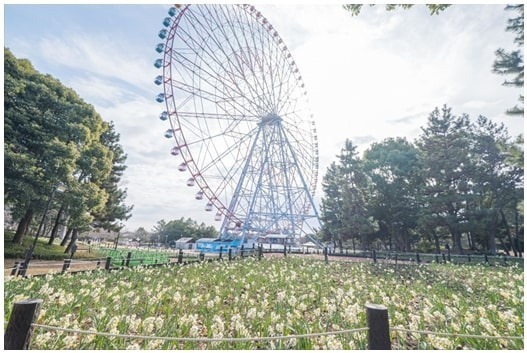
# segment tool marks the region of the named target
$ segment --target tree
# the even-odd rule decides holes
[[[153,233],[151,237],[152,240],[167,244],[183,237],[190,237],[194,239],[207,238],[213,238],[219,236],[215,228],[211,226],[207,226],[203,223],[200,225],[195,221],[189,218],[185,219],[182,217],[178,220],[172,220],[168,222],[161,220],[154,226]]]
[[[470,144],[469,118],[466,114],[459,117],[453,115],[450,108],[445,106],[440,110],[436,108],[429,116],[427,126],[422,129],[422,133],[417,142],[421,155],[423,167],[423,176],[426,183],[422,197],[425,211],[428,217],[433,216],[437,218],[440,224],[446,227],[451,234],[454,252],[458,254],[462,253],[461,237],[465,228],[467,199],[472,196],[466,192],[470,181],[470,176],[473,172],[473,167],[469,152]]]
[[[505,80],[503,84],[504,86],[524,88],[524,69],[523,56],[524,34],[524,5],[507,5],[504,9],[511,11],[516,11],[519,13],[517,17],[512,18],[508,20],[508,24],[506,30],[516,34],[514,41],[520,49],[512,51],[506,51],[501,48],[496,51],[496,59],[493,65],[492,71],[497,74],[507,76],[513,76],[512,80]],[[524,100],[524,96],[520,95],[519,100],[521,104],[520,106],[517,105],[507,111],[508,114],[515,115],[524,115],[524,109],[523,104]]]
[[[343,228],[342,215],[343,206],[342,189],[342,182],[340,173],[336,163],[332,162],[328,168],[325,175],[323,176],[322,185],[324,196],[321,201],[321,212],[320,216],[323,225],[321,231],[323,241],[333,241],[335,248],[338,243],[342,243],[342,232]]]
[[[50,76],[38,73],[27,60],[18,60],[5,48],[4,53],[5,58],[4,123],[5,130],[4,137],[4,201],[12,208],[14,217],[21,219],[12,242],[21,243],[23,237],[28,230],[33,216],[45,209],[49,199],[59,184],[67,182],[73,172],[79,154],[78,147],[86,142],[84,133],[86,129],[83,125],[84,115],[78,113],[86,104],[72,91]]]
[[[481,115],[473,125],[473,137],[472,156],[475,166],[472,185],[474,197],[473,202],[470,206],[470,216],[475,218],[471,223],[471,231],[479,235],[475,240],[480,242],[481,246],[490,253],[495,254],[497,250],[496,239],[499,240],[504,250],[508,252],[513,242],[510,226],[512,220],[507,220],[506,214],[510,214],[507,209],[516,210],[518,198],[517,191],[518,187],[523,181],[523,170],[517,168],[509,162],[507,152],[511,143],[508,133],[503,124],[496,124]],[[505,244],[506,239],[509,245]]]
[[[371,231],[371,227],[368,220],[365,199],[365,194],[367,181],[363,171],[361,161],[356,150],[356,148],[350,140],[346,140],[345,145],[338,157],[339,164],[332,163],[329,168],[323,180],[322,186],[325,196],[322,200],[322,208],[321,217],[323,224],[322,233],[325,239],[331,239],[338,248],[342,249],[344,241],[350,240],[354,249],[357,241],[364,247],[366,243],[365,235]]]
[[[131,209],[123,204],[126,193],[117,186],[124,169],[126,156],[118,144],[119,137],[113,129],[113,125],[104,122],[92,106],[86,103],[72,90],[50,76],[41,74],[33,68],[28,60],[15,58],[8,49],[4,49],[5,59],[4,107],[5,111],[4,158],[4,200],[13,212],[13,216],[20,220],[13,242],[20,243],[27,232],[34,216],[39,215],[43,222],[50,208],[58,208],[54,229],[52,233],[51,244],[58,228],[58,222],[65,222],[69,228],[63,246],[71,234],[72,239],[66,251],[73,245],[79,232],[87,230],[96,218],[98,225],[109,230],[114,230],[119,226],[115,220],[127,219]],[[66,188],[59,200],[53,199],[60,184]]]
[[[115,130],[113,122],[105,124],[105,130],[101,136],[101,142],[103,146],[108,149],[111,154],[111,171],[105,179],[101,180],[100,187],[104,189],[108,196],[104,208],[99,212],[94,214],[94,220],[93,227],[117,232],[122,229],[122,222],[130,218],[133,206],[127,206],[124,202],[127,195],[126,189],[122,190],[119,186],[122,176],[126,168],[125,162],[127,157],[122,147],[119,143],[120,139],[120,135]]]
[[[363,161],[358,157],[357,146],[353,145],[352,140],[345,140],[345,146],[341,151],[339,158],[340,170],[342,183],[343,198],[342,219],[344,236],[346,240],[351,240],[354,251],[356,246],[356,241],[360,244],[362,248],[365,248],[367,241],[366,234],[371,232],[371,227],[366,206],[366,197],[368,182],[363,169]]]
[[[364,155],[364,170],[371,181],[368,196],[368,212],[377,222],[379,230],[388,240],[388,248],[400,251],[410,251],[412,243],[416,240],[412,235],[416,228],[419,211],[418,198],[423,186],[421,175],[421,166],[418,149],[403,138],[388,138],[379,143],[375,143],[367,149]]]

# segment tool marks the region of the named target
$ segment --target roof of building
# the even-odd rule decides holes
[[[194,239],[191,237],[183,237],[181,238],[177,240],[176,239],[176,243],[188,243],[193,241]]]

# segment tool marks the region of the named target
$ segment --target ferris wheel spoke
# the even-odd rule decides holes
[[[265,75],[265,73],[255,62],[260,55],[257,47],[249,45],[246,41],[245,45],[240,41],[240,37],[247,38],[242,28],[240,17],[233,18],[233,14],[227,14],[223,9],[215,9],[216,16],[219,18],[223,16],[228,19],[225,25],[220,29],[227,39],[228,38],[227,42],[232,51],[240,54],[235,56],[237,63],[233,68],[238,68],[241,72],[246,82],[251,93],[255,99],[265,105],[261,109],[261,114],[270,111],[269,94],[262,98],[253,95],[259,95],[259,92],[266,92],[264,86],[268,79]],[[247,75],[247,68],[251,75]],[[217,11],[222,11],[221,16]],[[233,46],[234,39],[236,47]],[[246,68],[246,70],[240,69],[241,68]],[[233,64],[231,60],[229,64]]]
[[[193,83],[179,80],[173,79],[171,83],[174,87],[191,94],[196,95],[215,104],[222,102],[231,104],[235,110],[237,106],[245,111],[245,107],[235,99],[226,99],[225,95],[220,95],[212,91],[209,91],[201,87],[197,87]],[[187,57],[174,55],[174,58],[181,64],[181,68],[178,68],[179,71],[182,68],[196,72],[194,65]],[[209,82],[209,78],[213,76],[211,72],[206,72],[203,68],[199,71],[206,73],[206,76],[199,75],[202,82],[206,83],[206,86],[212,89],[214,88],[214,83]],[[180,78],[184,79],[183,74]]]
[[[239,177],[239,173],[241,169],[241,166],[246,157],[246,154],[249,148],[250,143],[255,132],[253,131],[252,133],[248,134],[237,141],[237,143],[232,145],[222,153],[208,163],[201,166],[201,170],[205,173],[209,170],[220,170],[220,182],[214,192],[220,193],[228,186],[235,177]],[[240,148],[241,145],[246,145],[248,148]],[[230,160],[232,163],[226,164],[225,162]],[[221,168],[217,168],[219,164]]]
[[[225,95],[220,95],[214,92],[205,90],[200,85],[199,89],[189,78],[189,82],[172,79],[172,85],[189,93],[194,94],[215,104],[220,103],[228,103],[232,108],[241,112],[246,109],[244,105],[240,103],[235,98],[226,99]],[[199,77],[202,83],[206,83],[206,86],[214,89],[216,83],[209,82],[209,79],[213,77],[213,73],[205,71],[202,66],[198,72],[195,68],[195,64],[187,57],[175,54],[174,57],[182,66],[176,70],[186,69],[192,72]],[[229,91],[232,87],[227,86],[225,91]],[[222,79],[222,81],[225,86],[228,81]],[[183,80],[185,75],[180,75]],[[203,92],[203,95],[198,93]]]
[[[237,121],[240,120],[244,120],[257,121],[260,117],[253,115],[240,115],[238,116],[230,114],[223,113],[203,112],[195,112],[177,111],[177,115],[182,118],[190,118],[205,119],[222,120],[226,120],[228,121],[233,120]]]
[[[264,68],[261,62],[267,55],[251,55],[251,68],[256,80],[257,76],[254,72],[254,68],[257,67],[264,73]],[[255,48],[255,51],[258,52],[258,45],[255,40],[256,35],[249,36],[242,36],[246,47],[251,48]],[[262,27],[256,26],[256,21],[248,21],[249,26],[252,33],[260,34],[261,39]],[[267,80],[257,81],[255,83],[261,91],[267,92],[271,98],[273,96],[269,90],[266,90],[265,85],[267,84]],[[267,112],[275,112],[272,102],[267,108],[268,108]],[[249,44],[248,37],[252,38],[252,44]],[[246,17],[252,16],[246,13],[245,14]],[[235,39],[239,41],[239,37]]]
[[[229,63],[233,55],[230,55],[223,50],[223,47],[216,37],[217,30],[221,31],[222,27],[212,30],[203,25],[197,17],[194,22],[191,23],[195,31],[203,31],[209,35],[206,37],[216,45],[211,47],[208,40],[200,43],[196,42],[188,33],[186,37],[196,45],[197,45],[194,50],[196,55],[202,59],[202,63],[210,68],[214,72],[218,72],[217,68],[211,66],[211,62],[219,66],[223,72],[233,72],[227,69],[222,59]],[[230,77],[230,80],[218,80],[218,84],[226,86],[231,90],[238,90],[243,97],[244,91],[237,85],[238,80],[235,80],[235,77]],[[257,100],[248,100],[246,104],[256,105]],[[221,59],[217,55],[217,53],[222,53]],[[207,53],[207,57],[202,57],[204,52]],[[226,85],[227,82],[232,83],[233,86]],[[197,71],[199,72],[203,67],[200,66]]]
[[[226,40],[225,41],[232,53],[230,56],[226,52],[227,64],[232,69],[238,71],[243,78],[243,82],[247,84],[247,90],[253,99],[250,100],[254,102],[265,103],[265,101],[255,96],[262,90],[254,84],[261,81],[265,81],[265,77],[260,76],[254,71],[252,63],[252,57],[254,56],[252,47],[242,47],[239,40],[239,32],[235,26],[235,24],[239,23],[238,19],[229,18],[223,11],[220,15],[218,8],[214,8],[214,14],[209,9],[207,18],[210,19],[215,18],[219,21],[222,21],[224,25],[219,27],[220,32]],[[252,74],[253,80],[249,80],[246,71],[247,66]],[[258,106],[261,112],[265,111],[266,107]],[[237,47],[233,46],[232,40],[236,40]],[[231,59],[235,58],[236,62]],[[247,52],[250,55],[247,57]]]

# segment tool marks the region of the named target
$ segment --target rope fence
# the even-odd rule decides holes
[[[469,334],[445,333],[422,330],[411,330],[398,327],[389,328],[388,309],[382,305],[366,304],[366,317],[367,327],[334,331],[276,336],[260,337],[171,337],[144,335],[134,335],[65,328],[36,323],[42,303],[41,299],[19,301],[14,304],[4,336],[4,349],[29,349],[34,329],[65,332],[70,333],[127,339],[154,340],[207,343],[218,342],[260,342],[277,340],[302,339],[325,336],[343,335],[364,332],[368,332],[367,343],[368,349],[391,349],[391,343],[390,332],[398,332],[459,338],[467,338],[491,340],[525,340],[520,336],[493,336]]]
[[[368,327],[353,329],[319,333],[301,334],[282,336],[258,337],[244,337],[222,338],[194,337],[188,337],[184,338],[178,337],[149,336],[137,335],[115,334],[94,331],[70,329],[38,324],[32,324],[33,327],[49,330],[59,331],[82,334],[109,337],[129,339],[158,340],[186,342],[201,342],[205,343],[216,342],[239,342],[262,341],[267,341],[288,339],[309,338],[313,337],[337,335],[369,331]]]
[[[467,334],[445,333],[441,333],[432,331],[422,330],[412,330],[396,327],[392,327],[394,328],[390,328],[390,331],[421,334],[447,337],[469,338],[484,339],[495,339],[518,340],[522,340],[525,338],[521,336],[491,336],[481,335]]]

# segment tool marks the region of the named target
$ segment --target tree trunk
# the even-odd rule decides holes
[[[495,211],[493,217],[492,215],[491,225],[488,229],[486,242],[487,248],[491,255],[496,255],[497,251],[496,246],[496,242],[495,235],[497,231],[497,214]]]
[[[441,252],[440,247],[439,237],[438,236],[436,230],[432,228],[431,232],[433,236],[434,240],[435,247],[436,249],[436,253],[439,254]]]
[[[72,228],[68,228],[66,235],[65,234],[64,238],[60,244],[60,246],[66,246],[67,243],[69,239],[73,229]]]
[[[61,207],[58,212],[55,221],[53,228],[51,232],[50,237],[48,244],[48,245],[52,245],[58,233],[59,225],[60,227],[60,222],[64,208],[64,205],[61,205]]]
[[[461,244],[461,232],[455,227],[449,227],[452,229],[450,229],[452,236],[453,246],[453,250],[454,254],[461,255],[463,254],[463,250]]]
[[[502,218],[502,222],[505,228],[507,236],[508,241],[513,252],[515,257],[517,256],[517,251],[513,241],[511,233],[503,210],[500,210],[500,213]],[[505,250],[509,256],[509,254],[508,247],[505,247],[504,245]]]
[[[72,233],[71,240],[65,250],[64,253],[70,253],[71,251],[72,246],[75,244],[78,237],[78,229],[73,229]]]
[[[499,238],[500,243],[502,246],[504,250],[508,257],[509,255],[510,257],[510,253],[507,246],[506,245],[503,240],[503,237],[499,237],[498,240]]]
[[[29,207],[24,215],[20,221],[17,227],[17,229],[14,236],[12,240],[13,243],[18,244],[22,244],[22,241],[25,235],[26,234],[34,214],[34,210],[30,208]]]

